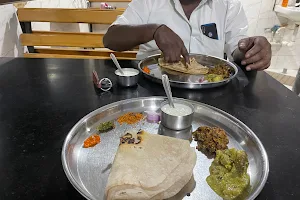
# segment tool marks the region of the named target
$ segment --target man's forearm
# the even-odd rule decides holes
[[[153,40],[153,36],[156,30],[160,25],[154,24],[146,24],[144,25],[115,25],[109,28],[103,39],[103,42],[105,47],[115,51],[124,51],[132,49],[137,46],[148,42],[152,40]]]

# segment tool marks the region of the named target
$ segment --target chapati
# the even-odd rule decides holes
[[[193,148],[190,147],[189,141],[165,136],[160,135],[150,134],[144,131],[141,131],[137,133],[132,132],[127,134],[120,139],[120,145],[117,151],[111,170],[106,188],[106,196],[108,200],[114,200],[129,199],[133,200],[160,199],[165,199],[170,198],[177,194],[191,179],[193,174],[193,169],[196,162],[196,154]]]
[[[203,75],[208,73],[209,72],[209,68],[198,63],[195,58],[191,58],[189,64],[184,62],[183,58],[181,61],[180,61],[176,63],[169,63],[165,62],[164,58],[159,58],[158,61],[159,67],[160,65],[163,69],[164,68],[176,71],[183,73],[195,75]]]

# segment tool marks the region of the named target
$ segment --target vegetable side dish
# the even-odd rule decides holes
[[[135,124],[142,120],[144,117],[144,115],[140,113],[136,113],[131,112],[127,113],[121,116],[117,119],[118,123],[122,125],[124,123],[131,124]]]
[[[209,69],[208,75],[209,74],[221,75],[223,78],[224,79],[229,78],[231,73],[231,71],[230,67],[229,67],[224,64],[219,64],[214,67]]]
[[[97,130],[101,133],[107,132],[115,128],[114,122],[113,121],[109,121],[107,122],[101,123],[97,128]]]
[[[146,66],[144,67],[143,68],[143,72],[147,73],[145,74],[150,74],[150,69]]]
[[[219,82],[225,79],[224,78],[222,75],[211,74],[207,74],[209,75],[205,75],[205,80],[207,80],[209,82]]]
[[[206,179],[209,186],[220,196],[226,200],[233,200],[238,198],[240,199],[247,191],[250,186],[250,177],[247,173],[247,169],[249,165],[248,158],[246,152],[242,150],[230,149],[225,150],[218,150],[216,153],[216,157],[209,168],[210,174]]]
[[[210,68],[209,67],[209,71],[207,75],[205,75],[205,80],[207,80],[209,82],[219,82],[230,77],[231,72],[231,68],[227,66],[224,64],[219,64],[214,67]]]
[[[84,143],[83,147],[86,148],[93,147],[102,141],[101,140],[101,139],[99,135],[93,135],[91,136],[84,141]]]
[[[216,127],[212,127],[204,126],[203,127],[199,127],[196,131],[195,130],[192,134],[194,138],[198,145],[197,148],[200,151],[205,151],[210,153],[214,153],[218,150],[223,150],[228,148],[227,145],[229,142],[228,138],[224,130],[220,128]]]

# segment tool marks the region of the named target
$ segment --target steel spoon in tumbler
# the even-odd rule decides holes
[[[167,75],[162,75],[162,80],[165,91],[168,98],[168,101],[163,102],[161,106],[161,124],[167,128],[178,131],[190,128],[193,120],[194,110],[194,109],[193,105],[182,100],[176,100],[175,104],[174,102],[168,77]],[[168,109],[174,111],[174,113],[168,112],[167,113]],[[189,110],[189,112],[186,111]]]
[[[172,93],[169,80],[168,76],[164,74],[163,76],[162,74],[162,81],[165,92],[168,98],[168,99],[170,106],[174,108],[173,97],[172,98]]]

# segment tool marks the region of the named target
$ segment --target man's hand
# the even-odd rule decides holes
[[[187,63],[189,63],[189,55],[185,46],[181,38],[169,28],[165,25],[163,25],[158,27],[154,34],[154,39],[156,43],[159,48],[163,53],[166,62],[172,63],[180,61],[182,55]]]
[[[271,46],[267,39],[265,37],[259,36],[255,36],[257,37],[251,37],[240,40],[238,46],[240,51],[245,54],[245,58],[242,60],[241,64],[243,65],[247,65],[246,70],[250,71],[251,70],[263,70],[269,67],[271,63],[271,59],[272,55]]]

